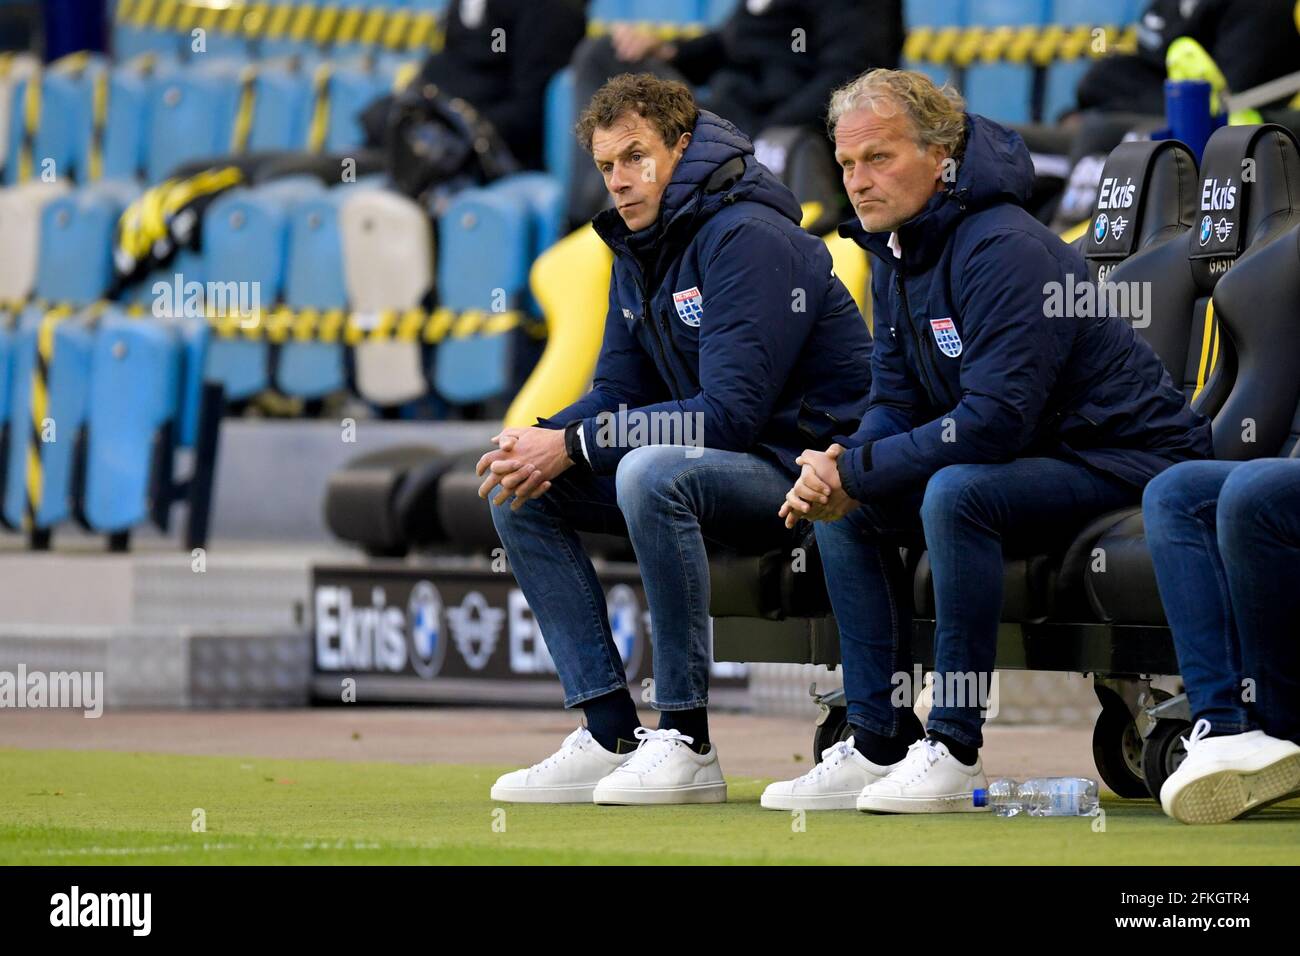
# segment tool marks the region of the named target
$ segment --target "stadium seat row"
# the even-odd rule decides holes
[[[909,34],[905,51],[906,65],[962,87],[975,111],[1006,122],[1052,121],[1073,105],[1077,82],[1094,58],[1113,51],[1120,27],[1136,22],[1141,4],[1136,0],[908,0],[903,7]],[[443,4],[374,3],[294,6],[263,4],[264,12],[251,18],[222,20],[214,9],[211,36],[204,35],[203,54],[242,59],[292,54],[315,64],[328,46],[337,55],[379,50],[383,56],[424,54],[439,47],[442,39],[433,26],[411,30],[408,19],[381,21],[384,13],[405,16],[419,9],[433,21],[431,11]],[[148,51],[169,57],[192,56],[194,43],[190,27],[202,21],[198,12],[188,19],[177,16],[178,0],[127,0],[120,8],[115,47],[122,57]],[[589,6],[590,30],[597,34],[622,21],[690,34],[717,24],[731,12],[735,0],[596,0]],[[324,19],[319,10],[353,10],[345,40],[317,29],[322,23],[334,30],[342,21],[342,13]],[[1103,39],[1092,31],[1098,26],[1111,28]],[[367,16],[373,16],[374,29],[363,29]],[[276,20],[276,5],[286,11]],[[1131,29],[1124,42],[1132,43]]]
[[[149,56],[113,65],[102,57],[79,54],[60,60],[35,76],[22,77],[9,86],[4,183],[70,178],[81,183],[102,179],[134,179],[158,183],[181,164],[204,157],[272,150],[301,150],[336,153],[358,148],[365,141],[357,117],[365,105],[409,75],[409,68],[368,67],[359,63],[323,64],[310,73],[272,64],[239,64],[217,59],[184,66]]]

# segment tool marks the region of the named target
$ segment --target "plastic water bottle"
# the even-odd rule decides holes
[[[1020,783],[1004,777],[991,782],[987,789],[976,789],[973,795],[974,805],[978,807],[989,806],[996,816],[1011,817],[1023,812],[1030,816],[1090,816],[1096,813],[1099,806],[1097,782],[1084,778],[1034,778]]]
[[[1095,781],[1085,778],[1062,777],[1058,778],[1037,778],[1025,781],[1019,789],[1020,802],[1027,815],[1038,817],[1057,816],[1090,816],[1095,814],[1099,808],[1098,785]]]
[[[989,806],[995,815],[1007,817],[1019,814],[1023,808],[1019,796],[1019,786],[1014,779],[1000,778],[991,782],[986,789],[976,789],[973,794],[975,807]]]

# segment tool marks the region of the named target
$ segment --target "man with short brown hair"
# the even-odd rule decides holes
[[[686,86],[644,74],[616,77],[596,94],[577,127],[616,206],[598,215],[592,225],[615,254],[604,340],[590,393],[535,427],[505,429],[479,464],[483,496],[494,495],[493,520],[560,676],[567,707],[583,707],[587,720],[551,758],[500,778],[491,793],[496,800],[646,804],[718,802],[727,797],[716,749],[709,741],[706,709],[710,666],[709,571],[706,544],[764,551],[791,540],[773,508],[796,474],[798,449],[857,420],[869,388],[870,334],[853,300],[835,275],[824,243],[800,229],[800,209],[792,194],[754,157],[752,143],[724,118],[697,108]],[[659,729],[641,728],[608,618],[604,593],[575,531],[602,531],[630,536],[640,566],[653,623],[654,705],[661,713]]]

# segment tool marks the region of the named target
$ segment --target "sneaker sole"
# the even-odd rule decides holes
[[[536,787],[526,788],[516,788],[493,786],[490,792],[491,799],[498,802],[551,804],[574,803],[591,803],[595,785],[586,786],[545,788]]]
[[[656,805],[724,803],[727,799],[727,785],[723,782],[671,788],[645,789],[597,788],[592,796],[592,802],[601,805]]]
[[[819,811],[854,810],[860,789],[841,793],[805,796],[787,795],[761,795],[760,806],[765,809],[790,811],[799,810]]]
[[[1202,824],[1228,822],[1272,804],[1300,795],[1300,755],[1290,754],[1256,771],[1225,770],[1211,773],[1190,782],[1180,789],[1170,800],[1169,815],[1183,823]]]
[[[874,796],[864,796],[857,799],[856,808],[860,811],[873,813],[906,814],[966,812],[988,812],[989,807],[976,807],[973,802],[973,792],[921,798]]]

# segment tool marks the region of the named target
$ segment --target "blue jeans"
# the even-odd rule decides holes
[[[626,675],[610,630],[604,593],[576,532],[582,530],[629,536],[637,558],[651,615],[655,709],[684,710],[707,706],[710,662],[710,582],[706,543],[741,551],[763,551],[793,540],[777,513],[794,480],[773,463],[751,454],[669,445],[650,445],[633,449],[621,460],[614,478],[572,468],[557,477],[548,493],[512,512],[508,503],[492,507],[493,521],[520,586],[536,618],[563,685],[566,708],[626,686]]]
[[[1076,463],[1047,458],[1025,458],[1002,464],[960,464],[943,467],[930,478],[922,494],[867,502],[840,521],[816,524],[816,533],[839,633],[849,722],[879,735],[896,736],[899,731],[899,707],[912,707],[911,695],[894,694],[902,676],[911,677],[911,581],[898,554],[899,544],[918,544],[922,534],[931,564],[936,605],[935,686],[977,691],[960,702],[954,692],[931,709],[927,728],[973,747],[982,746],[982,690],[991,689],[1002,601],[1003,553],[1043,553],[1064,547],[1087,522],[1106,511],[1138,504],[1141,490]]]
[[[1274,737],[1300,742],[1300,479],[1300,459],[1264,459],[1247,462],[1198,461],[1177,465],[1150,482],[1143,499],[1144,523],[1161,597],[1172,630],[1180,668],[1195,719],[1208,719],[1215,732],[1232,734],[1259,728]]]

